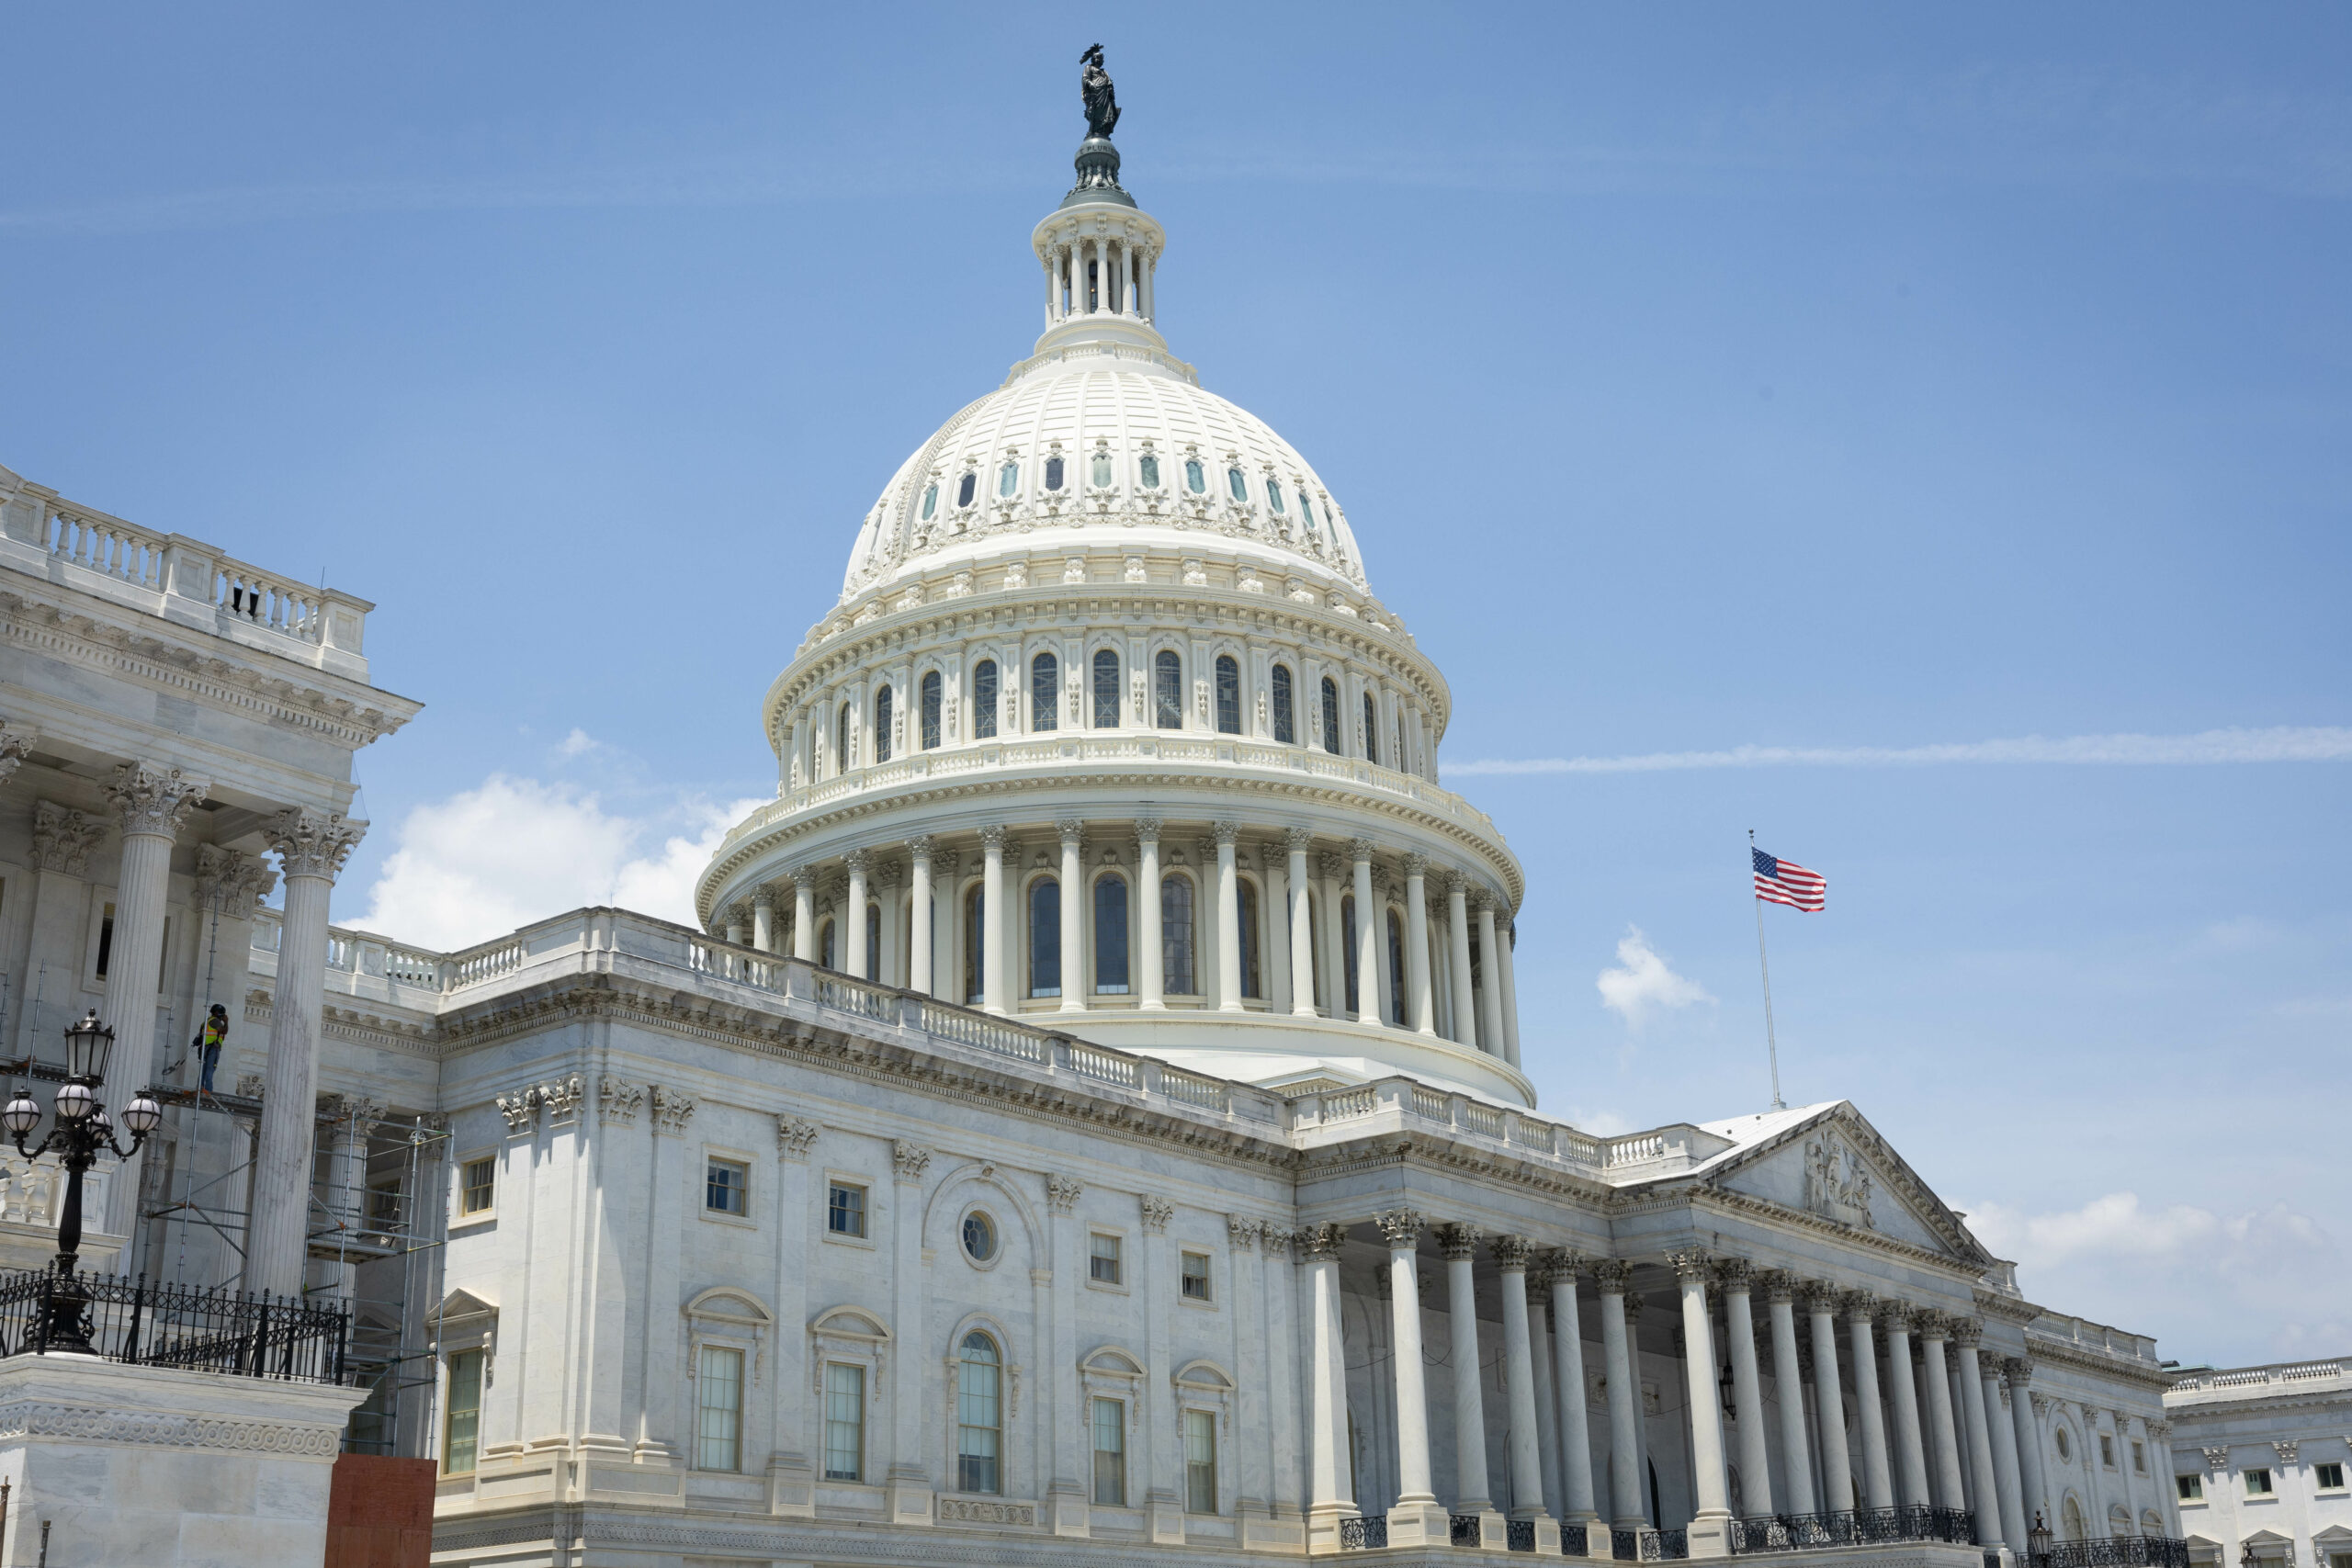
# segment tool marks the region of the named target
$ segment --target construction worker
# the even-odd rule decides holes
[[[214,1073],[220,1056],[228,1030],[228,1020],[224,1005],[214,1003],[210,1009],[196,1044],[201,1058],[201,1091],[208,1094],[213,1092]]]

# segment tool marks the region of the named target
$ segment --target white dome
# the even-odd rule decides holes
[[[887,586],[901,573],[934,570],[956,558],[1121,543],[1182,548],[1181,535],[1207,533],[1256,546],[1272,566],[1325,587],[1343,582],[1368,592],[1356,542],[1341,511],[1305,457],[1254,415],[1198,386],[1190,367],[1140,343],[1094,340],[1066,343],[1016,367],[1003,386],[961,410],[904,462],[865,519],[844,575],[843,600]],[[1062,489],[1047,491],[1047,462],[1061,459]],[[971,500],[958,504],[969,474]]]

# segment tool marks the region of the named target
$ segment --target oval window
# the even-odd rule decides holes
[[[1058,456],[1046,459],[1045,485],[1048,491],[1060,491],[1064,485],[1064,460]]]
[[[1196,460],[1188,460],[1185,465],[1186,486],[1193,494],[1200,494],[1205,492],[1205,476],[1202,464]]]
[[[1232,499],[1237,502],[1247,502],[1247,493],[1246,478],[1241,469],[1237,467],[1228,469],[1228,487]]]
[[[1142,487],[1148,490],[1158,489],[1160,483],[1159,463],[1155,455],[1146,454],[1139,459],[1139,477]]]
[[[976,1212],[966,1216],[962,1227],[962,1245],[967,1256],[975,1262],[985,1263],[992,1260],[996,1254],[998,1243],[995,1229],[991,1221],[986,1214]]]
[[[972,504],[976,493],[977,477],[975,473],[967,472],[962,476],[959,483],[956,504],[960,506],[968,506]]]
[[[1278,481],[1269,477],[1266,482],[1266,491],[1271,510],[1277,514],[1283,513],[1284,510],[1282,491]]]
[[[1098,489],[1110,487],[1113,481],[1112,462],[1108,453],[1096,453],[1091,461],[1091,483]]]
[[[929,521],[934,516],[938,494],[938,485],[934,482],[924,491],[920,510],[921,520]]]
[[[1017,463],[1008,461],[1001,468],[998,491],[1000,497],[1012,497],[1017,487],[1019,471]]]

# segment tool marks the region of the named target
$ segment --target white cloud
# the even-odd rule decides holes
[[[1653,753],[1614,757],[1490,759],[1442,765],[1446,777],[1508,774],[1600,773],[1804,766],[1841,767],[1982,764],[2204,765],[2352,760],[2352,727],[2278,727],[2267,728],[2226,728],[2175,737],[2122,733],[2055,738],[2033,737],[1900,748],[1866,747],[1815,748],[1743,746],[1727,750]]]
[[[1655,951],[1638,927],[1629,926],[1627,935],[1616,945],[1620,967],[1603,969],[1595,981],[1604,1006],[1620,1013],[1630,1025],[1639,1026],[1656,1010],[1670,1010],[1715,1000],[1700,984],[1673,972],[1664,956]]]
[[[568,759],[575,758],[596,748],[600,743],[582,728],[574,727],[558,746],[559,754]]]
[[[689,798],[657,815],[636,817],[607,811],[597,795],[560,784],[495,773],[476,788],[414,808],[399,826],[396,847],[370,890],[370,905],[357,924],[389,937],[447,952],[484,941],[531,921],[586,905],[616,904],[659,918],[693,923],[693,885],[729,826],[759,802],[744,800],[725,807]]]

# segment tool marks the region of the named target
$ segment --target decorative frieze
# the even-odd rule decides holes
[[[339,1451],[343,1436],[340,1426],[306,1427],[24,1401],[0,1406],[0,1438],[54,1438],[78,1441],[327,1458]]]
[[[0,721],[0,782],[6,782],[29,755],[38,738],[38,731],[28,726],[12,726]]]

